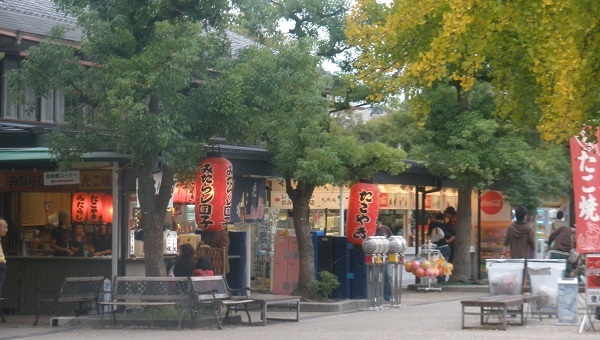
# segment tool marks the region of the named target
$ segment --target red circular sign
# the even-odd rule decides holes
[[[490,215],[494,215],[500,212],[503,206],[503,198],[498,192],[494,191],[489,191],[481,196],[481,210],[486,214]]]

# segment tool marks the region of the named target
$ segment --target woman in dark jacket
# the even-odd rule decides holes
[[[180,254],[176,257],[173,270],[173,275],[176,277],[190,277],[196,266],[195,253],[193,246],[186,243],[180,246]]]

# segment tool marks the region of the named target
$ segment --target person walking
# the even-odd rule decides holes
[[[514,259],[526,259],[531,258],[531,255],[535,249],[534,236],[533,227],[525,221],[527,214],[526,208],[521,206],[522,207],[517,207],[515,211],[516,221],[510,224],[507,229],[502,251],[503,256],[509,256]]]
[[[570,227],[565,224],[560,227],[552,232],[546,242],[549,246],[551,250],[549,252],[549,259],[562,259],[566,260],[566,277],[569,277],[571,270],[571,264],[569,260],[570,251],[574,246],[575,229]]]
[[[552,222],[550,226],[550,229],[549,234],[553,233],[555,230],[559,229],[564,226],[567,226],[567,223],[563,221],[564,214],[562,211],[558,211],[556,215],[555,221]]]

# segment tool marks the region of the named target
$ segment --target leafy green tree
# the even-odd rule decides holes
[[[316,55],[333,60],[337,56],[349,50],[344,33],[344,27],[346,16],[351,4],[350,0],[233,0],[232,4],[238,9],[235,19],[236,25],[245,28],[250,35],[265,43],[275,38],[286,36],[291,39],[296,40],[307,38],[312,38],[316,42],[314,51]]]
[[[235,98],[236,94],[211,81],[210,69],[219,68],[219,57],[225,56],[227,48],[219,28],[228,1],[179,0],[175,1],[125,0],[54,0],[61,10],[76,17],[83,33],[78,50],[62,42],[59,31],[55,36],[30,49],[21,69],[12,75],[14,85],[24,89],[26,85],[34,88],[37,93],[44,93],[53,88],[64,91],[71,106],[66,115],[69,124],[53,137],[53,151],[64,161],[76,160],[83,152],[111,148],[130,157],[130,166],[135,169],[138,179],[138,197],[142,213],[141,222],[144,231],[146,276],[162,276],[166,274],[162,251],[163,223],[177,170],[195,166],[204,155],[203,144],[212,136],[239,132],[237,123],[230,123],[239,113]],[[158,169],[163,170],[159,194],[155,195],[153,173]],[[197,86],[194,79],[205,79],[203,86]]]
[[[312,241],[310,236],[309,203],[315,187],[331,183],[347,183],[368,177],[375,172],[381,170],[397,173],[403,169],[402,159],[405,153],[380,143],[361,143],[338,125],[332,122],[328,109],[328,102],[323,96],[322,70],[318,67],[319,58],[310,54],[309,49],[301,42],[287,42],[274,47],[249,49],[242,52],[234,61],[227,79],[237,79],[243,103],[249,112],[248,118],[252,120],[246,137],[264,143],[285,183],[287,193],[293,203],[293,216],[300,257],[299,280],[297,294],[309,296],[309,283],[314,279],[314,254]]]

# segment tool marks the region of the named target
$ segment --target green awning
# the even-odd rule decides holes
[[[35,148],[24,148],[4,149],[0,149],[0,163],[7,165],[7,163],[36,162],[46,163],[55,161],[55,156],[51,153],[49,148],[41,147]],[[105,151],[86,153],[82,155],[82,161],[112,161],[127,160],[127,156],[116,152]]]

